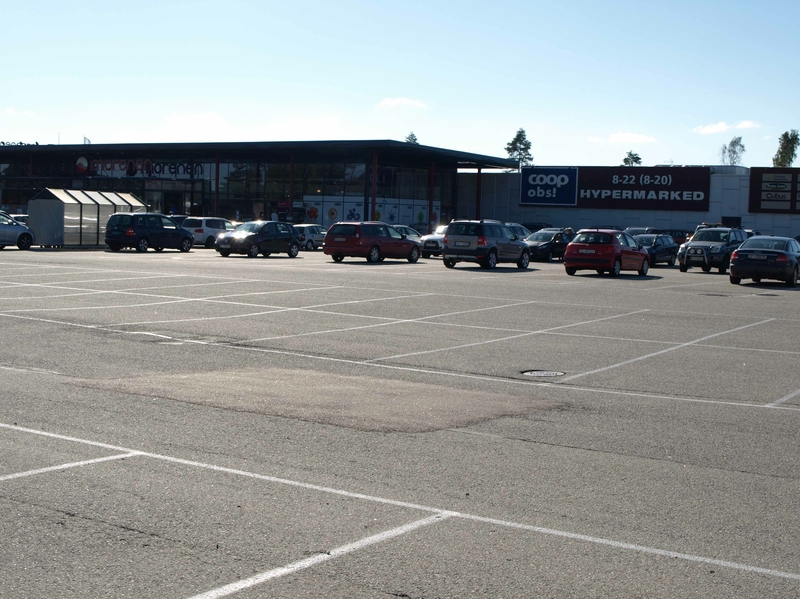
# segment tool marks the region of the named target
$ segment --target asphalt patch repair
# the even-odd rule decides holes
[[[557,402],[527,396],[474,391],[438,385],[372,377],[350,376],[296,369],[259,369],[133,377],[108,380],[81,379],[69,381],[76,386],[150,398],[159,398],[244,412],[296,419],[366,431],[415,433],[462,427],[491,419],[524,415],[557,407]]]

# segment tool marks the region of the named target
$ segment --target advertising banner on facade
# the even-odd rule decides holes
[[[791,213],[800,214],[800,168],[774,168],[752,167],[750,171],[749,207],[750,213],[766,212]]]
[[[653,210],[709,211],[710,167],[522,167],[520,205],[575,206],[579,208]]]

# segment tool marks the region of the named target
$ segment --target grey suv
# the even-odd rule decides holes
[[[719,272],[724,274],[728,269],[732,254],[747,237],[746,232],[740,228],[714,227],[705,227],[697,230],[690,240],[680,246],[678,253],[679,268],[681,272],[686,272],[691,266],[700,266],[704,272],[708,272],[713,268],[718,268]]]
[[[520,240],[511,228],[498,221],[490,220],[462,220],[450,222],[444,237],[442,250],[443,262],[447,268],[453,268],[457,262],[463,261],[479,263],[483,268],[492,269],[500,262],[513,262],[521,269],[529,268],[530,252],[527,244]]]

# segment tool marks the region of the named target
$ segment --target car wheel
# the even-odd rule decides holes
[[[420,251],[418,247],[414,246],[412,248],[408,257],[408,262],[412,263],[416,263],[419,260],[420,256]]]
[[[517,262],[517,267],[520,269],[527,269],[529,265],[530,259],[529,253],[524,250],[520,258]]]
[[[486,269],[494,269],[497,264],[497,257],[495,251],[490,251],[486,258],[482,263],[481,266]]]
[[[5,245],[0,245],[0,250],[4,249],[5,247]]]
[[[719,267],[718,270],[720,274],[724,274],[726,273],[729,266],[730,258],[726,257],[723,262],[722,266]]]
[[[423,252],[421,257],[427,259],[431,257],[431,253],[429,252]]]
[[[565,267],[565,271],[567,275],[572,276],[574,276],[577,271],[577,268]]]
[[[701,268],[703,272],[707,273],[711,271],[711,267],[709,266],[705,266],[705,265],[701,267]]]
[[[257,257],[259,253],[259,249],[257,244],[253,243],[252,242],[247,249],[246,253],[247,257],[252,258],[253,258]]]
[[[381,257],[380,250],[378,246],[372,246],[369,251],[366,257],[366,260],[371,263],[375,263],[379,262]]]
[[[688,266],[681,264],[679,267],[680,272],[687,272],[688,270]]]
[[[796,267],[793,272],[791,277],[790,278],[786,280],[786,284],[788,287],[792,287],[792,288],[797,286],[798,278],[798,267]]]
[[[736,277],[732,275],[729,275],[730,284],[739,285],[741,281],[741,278],[740,277]]]
[[[552,251],[548,251],[548,253],[544,260],[547,262],[552,262],[553,258],[553,255]]]
[[[219,253],[222,257],[229,257],[231,252],[228,250],[220,250]]]
[[[676,260],[675,256],[671,256],[668,262],[668,265],[672,267],[675,265],[676,261]]]
[[[754,278],[752,279],[754,283],[759,284],[757,283],[761,283],[761,279],[759,278]]]
[[[339,263],[343,261],[344,256],[340,254],[334,254],[333,253],[332,258],[335,262]]]
[[[602,275],[605,274],[606,271],[601,269],[597,269],[596,272],[598,275]]]
[[[455,267],[456,263],[457,262],[453,259],[447,258],[443,258],[443,263],[447,268],[451,269]]]
[[[153,248],[156,252],[162,252],[164,248],[162,247],[157,247]]]
[[[215,239],[213,236],[209,236],[206,240],[204,246],[205,244],[205,248],[211,249],[213,248],[215,243]]]
[[[28,250],[32,247],[33,241],[32,236],[26,233],[21,235],[18,239],[17,246],[20,250]]]
[[[190,251],[194,243],[194,238],[184,238],[181,242],[179,247],[179,251],[185,253]]]
[[[149,248],[149,242],[147,238],[143,237],[137,241],[136,247],[136,251],[139,252],[146,252]]]
[[[313,251],[315,249],[313,240],[309,240],[305,245],[305,249],[309,251]]]
[[[621,271],[621,261],[620,259],[616,259],[609,273],[612,277],[618,277]]]
[[[109,244],[109,249],[113,252],[118,252],[120,251],[122,246],[121,246],[117,244]]]
[[[650,262],[651,261],[646,258],[642,261],[642,266],[639,270],[639,276],[642,277],[647,277],[647,271],[651,270],[650,269]]]

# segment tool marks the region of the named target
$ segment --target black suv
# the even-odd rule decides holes
[[[112,251],[118,251],[124,247],[131,247],[140,252],[145,252],[151,247],[157,251],[161,251],[165,248],[179,249],[182,253],[190,251],[194,242],[193,234],[189,231],[182,228],[169,217],[159,213],[119,212],[111,215],[106,225],[105,242]]]
[[[453,268],[458,261],[476,262],[484,268],[491,269],[501,262],[515,262],[520,269],[527,269],[530,261],[530,249],[510,228],[499,221],[489,220],[473,221],[469,220],[451,222],[444,237],[442,250],[443,262],[447,268]]]
[[[291,258],[297,257],[300,249],[300,241],[298,232],[291,224],[277,221],[252,221],[244,223],[232,231],[220,234],[216,239],[214,249],[223,257],[228,257],[231,253],[244,254],[251,258],[257,257],[259,253],[266,257],[273,253],[286,253]]]
[[[678,253],[679,268],[681,272],[686,272],[691,266],[700,266],[704,272],[708,272],[714,267],[718,268],[720,273],[725,273],[729,266],[732,254],[747,237],[746,232],[740,228],[716,227],[705,227],[697,230],[689,241],[680,246]]]

